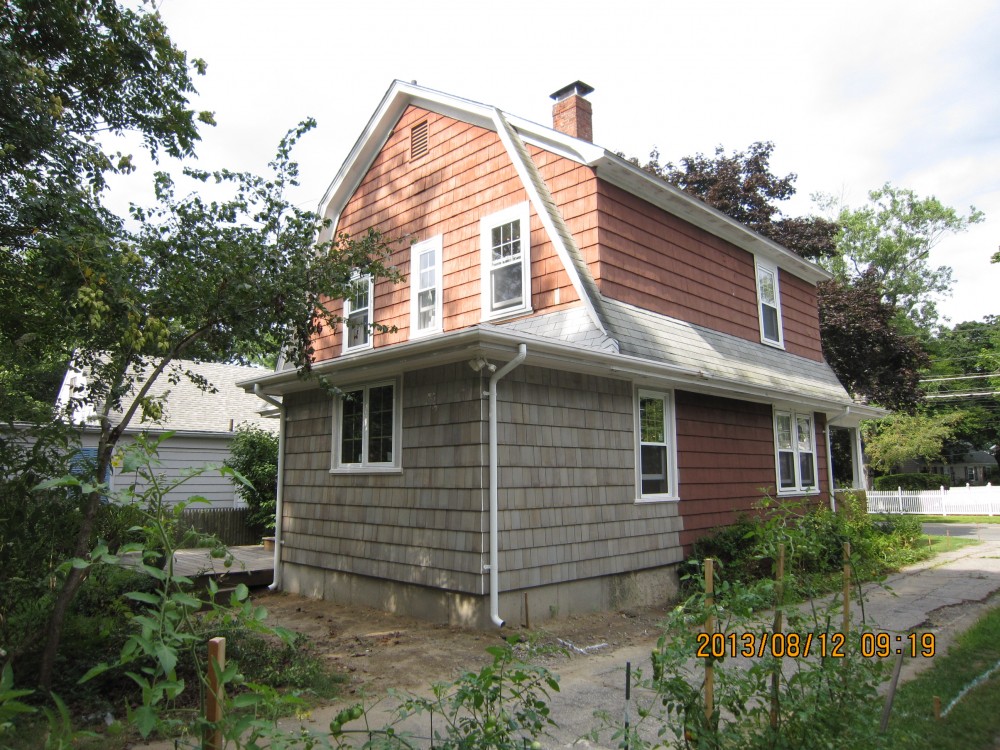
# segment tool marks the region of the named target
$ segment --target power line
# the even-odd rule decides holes
[[[973,379],[993,377],[1000,377],[1000,373],[987,373],[989,374],[968,375],[954,376],[935,378],[923,379],[918,382],[922,383],[929,383],[949,381]]]

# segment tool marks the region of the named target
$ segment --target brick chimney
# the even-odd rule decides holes
[[[551,98],[556,101],[553,106],[553,128],[558,131],[593,143],[592,116],[592,106],[590,102],[583,98],[595,90],[581,81],[576,81],[551,94]]]

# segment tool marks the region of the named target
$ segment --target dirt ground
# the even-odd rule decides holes
[[[503,638],[513,636],[532,639],[535,644],[557,646],[571,653],[601,653],[656,640],[658,624],[666,614],[663,608],[636,609],[625,612],[607,612],[568,617],[546,623],[529,631],[523,628],[505,628],[502,633],[469,630],[433,624],[372,609],[309,599],[286,593],[264,591],[253,598],[268,610],[268,623],[311,636],[314,650],[336,670],[350,677],[349,693],[383,696],[388,687],[414,691],[440,681],[453,679],[463,672],[477,669],[491,660],[485,649]],[[558,663],[571,657],[555,654],[545,659],[558,672]]]

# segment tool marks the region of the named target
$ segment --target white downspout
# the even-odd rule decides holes
[[[489,480],[490,484],[489,501],[490,526],[489,543],[490,609],[491,620],[498,627],[503,627],[505,623],[499,616],[499,556],[498,533],[498,489],[497,382],[522,363],[527,356],[526,345],[522,343],[519,346],[517,355],[505,365],[491,376],[489,383]]]
[[[278,408],[279,412],[279,426],[276,497],[275,522],[275,536],[273,570],[273,580],[268,589],[274,591],[280,588],[280,570],[282,538],[282,514],[284,475],[283,469],[285,450],[285,429],[286,413],[283,403],[264,393],[259,384],[254,384],[254,394],[268,403]]]

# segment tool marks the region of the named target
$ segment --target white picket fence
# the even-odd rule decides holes
[[[942,487],[936,490],[915,491],[898,489],[894,491],[880,491],[868,490],[867,495],[869,513],[945,515],[1000,515],[1000,486],[996,487],[989,484],[985,486],[971,486],[947,488]]]

